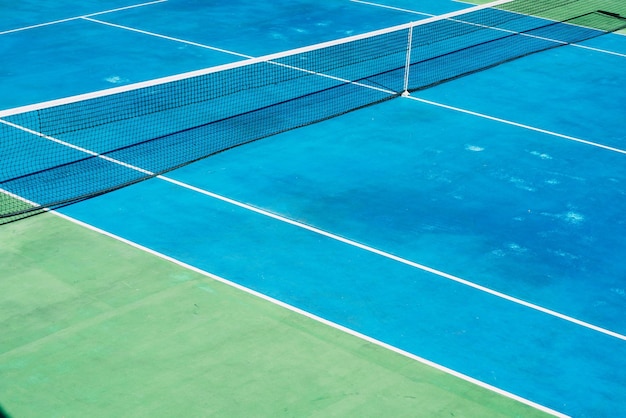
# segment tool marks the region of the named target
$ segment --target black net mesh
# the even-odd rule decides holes
[[[51,208],[56,208],[135,183],[228,149],[282,132],[317,122],[396,97],[404,92],[422,89],[533,53],[599,36],[626,27],[626,21],[613,10],[599,10],[593,0],[559,1],[515,0],[502,6],[486,8],[443,19],[435,19],[329,44],[242,63],[192,76],[184,76],[112,94],[103,93],[53,106],[41,106],[24,112],[0,111],[0,155],[4,156],[0,170],[0,223],[6,223]]]

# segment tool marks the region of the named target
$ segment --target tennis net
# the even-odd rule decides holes
[[[206,157],[246,143],[330,118],[547,49],[582,41],[626,27],[626,21],[617,13],[594,9],[594,0],[501,0],[469,9],[331,42],[165,78],[0,112],[0,150],[3,160],[0,170],[0,224],[73,203],[150,178]]]

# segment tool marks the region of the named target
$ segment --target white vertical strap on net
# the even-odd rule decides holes
[[[408,86],[409,88],[409,80],[411,60],[412,39],[413,31],[413,25],[408,28],[408,36],[407,49],[405,66],[404,77],[403,91],[402,96],[409,96]]]
[[[498,0],[476,6],[451,12],[441,15],[435,16],[415,22],[413,22],[407,25],[408,29],[407,51],[404,75],[404,80],[402,96],[410,96],[409,87],[409,83],[411,60],[411,56],[413,32],[415,27],[437,21],[452,19],[456,17],[481,10],[498,6],[516,1],[517,0]]]

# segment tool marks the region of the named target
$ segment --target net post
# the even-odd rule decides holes
[[[409,80],[411,57],[412,39],[414,24],[411,24],[408,29],[407,49],[405,67],[404,76],[404,80],[402,96],[405,97],[410,95],[408,90],[409,86]]]

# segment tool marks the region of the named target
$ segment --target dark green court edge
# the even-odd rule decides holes
[[[626,34],[626,29],[623,29],[626,24],[626,1],[622,0],[573,0],[569,2],[557,2],[554,0],[524,0],[498,6],[497,8],[525,14],[525,10],[532,4],[532,8],[536,10],[547,9],[535,15],[541,17],[558,21],[567,21],[574,24],[605,31],[611,32],[616,31],[622,34]],[[469,3],[476,4],[484,4],[492,2],[494,0],[468,0]],[[612,19],[606,18],[612,15]],[[599,12],[601,13],[589,13],[591,12]]]
[[[543,412],[336,329],[54,215],[45,214],[0,227],[0,259],[2,275],[0,362],[0,407],[12,418],[33,417],[465,417],[546,417]]]

